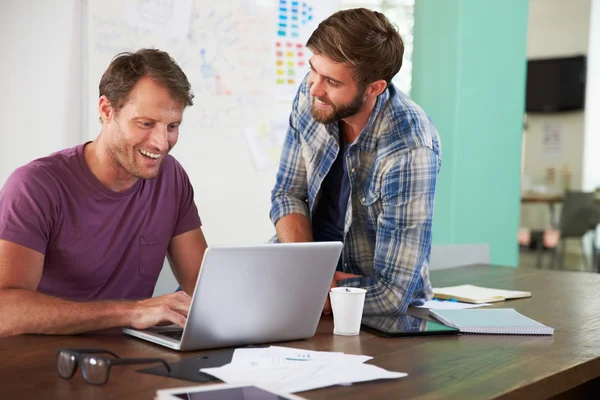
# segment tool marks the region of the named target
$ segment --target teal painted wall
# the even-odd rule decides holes
[[[412,97],[430,115],[440,134],[443,154],[443,162],[437,189],[433,234],[433,244],[490,243],[492,264],[518,266],[518,251],[516,236],[519,221],[521,144],[525,93],[527,22],[528,0],[416,0],[415,9]]]

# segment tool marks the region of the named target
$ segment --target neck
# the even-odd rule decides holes
[[[341,119],[341,126],[347,144],[354,142],[366,125],[375,106],[378,97],[369,96],[365,101],[359,112],[347,118]]]
[[[129,173],[112,157],[107,148],[104,138],[103,132],[95,140],[84,147],[84,159],[86,164],[92,173],[104,186],[113,191],[117,192],[121,192],[130,188],[136,183],[139,178],[133,176]]]

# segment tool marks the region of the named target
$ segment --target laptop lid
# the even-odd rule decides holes
[[[343,245],[341,242],[312,242],[237,246],[211,246],[206,251],[198,278],[185,328],[180,342],[175,346],[145,337],[141,337],[180,350],[193,350],[294,340],[312,337],[315,333]]]

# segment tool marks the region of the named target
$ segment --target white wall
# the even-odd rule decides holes
[[[583,111],[551,114],[527,114],[527,129],[525,133],[524,148],[523,178],[526,185],[544,184],[547,167],[556,167],[558,174],[566,165],[572,174],[571,183],[572,189],[582,189],[584,135],[585,124]],[[588,53],[588,42],[590,22],[590,0],[530,0],[529,9],[527,59],[561,57]],[[525,205],[521,211],[521,226],[536,229],[547,228],[549,223],[547,207],[538,205]],[[563,132],[563,147],[560,156],[544,156],[542,149],[542,132],[547,125],[559,126]]]
[[[2,148],[0,160],[0,185],[4,184],[5,180],[15,168],[36,158],[76,144],[80,141],[81,116],[82,112],[80,84],[81,74],[80,50],[81,46],[80,0],[43,1],[35,0],[1,0],[0,5],[0,53],[2,57],[0,64],[0,91],[3,95],[0,110]]]

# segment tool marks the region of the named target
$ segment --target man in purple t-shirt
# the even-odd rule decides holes
[[[182,166],[168,153],[176,143],[184,109],[192,103],[191,86],[184,73],[166,52],[145,49],[134,53],[123,53],[115,57],[101,79],[98,108],[103,128],[96,140],[34,161],[18,169],[7,179],[0,196],[0,336],[28,333],[67,334],[124,326],[146,328],[163,322],[184,325],[201,262],[207,245],[203,235],[191,184]],[[155,298],[151,297],[166,254],[182,291]]]

